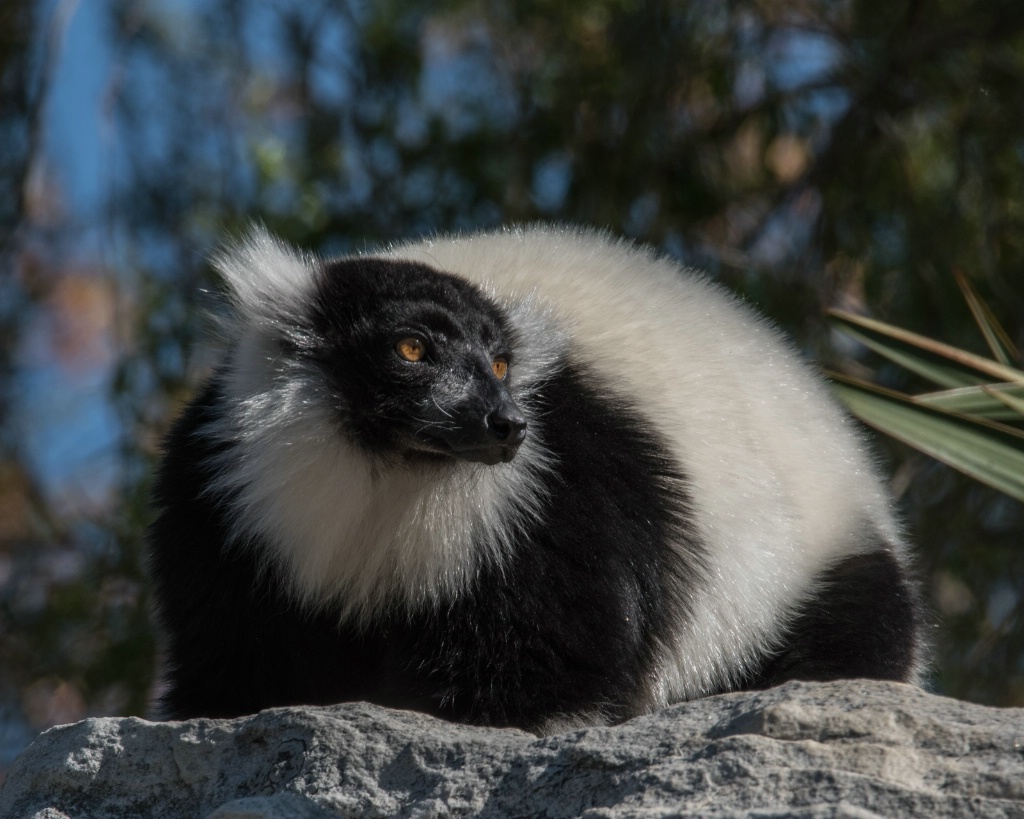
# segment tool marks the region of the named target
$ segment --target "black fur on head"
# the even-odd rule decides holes
[[[310,315],[315,345],[304,353],[319,365],[340,404],[342,427],[358,444],[378,453],[396,453],[415,458],[452,457],[491,464],[513,459],[526,434],[526,420],[508,389],[514,374],[512,348],[514,340],[499,308],[468,282],[416,263],[367,258],[350,258],[324,264],[319,277]]]

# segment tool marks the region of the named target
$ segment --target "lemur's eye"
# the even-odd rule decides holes
[[[507,374],[508,368],[508,361],[503,357],[496,357],[492,363],[492,369],[498,380],[504,380]]]
[[[412,362],[417,362],[423,359],[426,354],[426,345],[420,338],[414,337],[407,337],[397,342],[395,347],[397,354],[407,361]]]

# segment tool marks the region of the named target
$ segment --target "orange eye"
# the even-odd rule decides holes
[[[499,357],[492,362],[492,369],[498,380],[504,380],[507,374],[508,367],[508,363],[505,358]]]
[[[396,352],[404,359],[411,362],[417,362],[423,359],[426,353],[426,347],[424,343],[421,339],[414,337],[410,337],[400,340],[395,346]]]

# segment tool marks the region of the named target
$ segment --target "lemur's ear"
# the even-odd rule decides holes
[[[316,279],[318,264],[314,256],[301,254],[284,242],[274,237],[261,225],[255,223],[241,239],[226,245],[213,259],[214,266],[224,279],[230,300],[241,322],[261,324],[267,322],[289,321],[300,317],[308,307]]]

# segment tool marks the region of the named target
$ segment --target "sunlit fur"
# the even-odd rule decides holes
[[[412,468],[398,457],[371,455],[339,433],[336,411],[318,370],[281,352],[280,340],[307,332],[304,318],[320,266],[258,230],[217,259],[232,301],[221,415],[195,433],[224,445],[214,459],[216,477],[203,492],[230,499],[230,549],[259,549],[264,572],[279,575],[297,604],[366,625],[397,604],[411,611],[460,599],[485,566],[502,570],[526,530],[561,512],[548,506],[542,478],[577,481],[580,494],[589,492],[582,475],[564,476],[545,442],[546,418],[536,408],[536,388],[569,362],[587,374],[589,386],[610,403],[634,411],[684,477],[689,497],[680,502],[677,553],[688,575],[677,590],[678,604],[641,698],[648,709],[741,685],[784,644],[792,616],[820,590],[822,573],[854,554],[882,552],[905,566],[905,548],[870,455],[852,425],[779,333],[715,284],[648,250],[584,229],[536,227],[399,244],[380,253],[383,258],[418,262],[473,282],[499,306],[515,334],[508,386],[530,424],[527,437],[514,461],[492,466],[449,459]],[[551,727],[605,720],[599,704],[582,703],[578,710],[548,715]],[[908,680],[918,676],[922,661],[919,641],[913,641]]]

